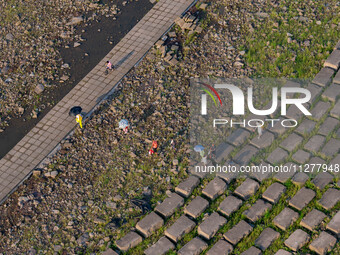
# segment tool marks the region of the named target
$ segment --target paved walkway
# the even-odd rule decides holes
[[[132,67],[137,64],[154,44],[173,24],[175,19],[183,14],[195,1],[193,0],[160,0],[129,33],[116,45],[98,65],[42,119],[17,145],[0,160],[0,204],[4,201],[25,179],[29,177],[32,171],[58,144],[76,125],[75,119],[68,116],[69,109],[74,106],[80,105],[84,112],[89,112],[96,106],[103,96],[110,92]],[[109,60],[118,67],[108,75],[104,75],[106,60]]]

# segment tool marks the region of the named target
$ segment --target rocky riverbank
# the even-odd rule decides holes
[[[87,0],[85,1],[57,1],[31,1],[1,1],[0,6],[2,14],[0,18],[0,97],[0,133],[9,125],[11,119],[21,117],[25,120],[35,119],[45,108],[49,108],[55,104],[55,94],[63,87],[70,85],[70,67],[74,68],[62,58],[60,50],[64,48],[77,48],[85,41],[87,27],[90,23],[95,22],[102,17],[116,20],[124,9],[131,1],[103,1],[99,2]],[[84,27],[79,31],[78,27]],[[87,52],[87,56],[91,53]]]
[[[33,42],[39,50],[51,48],[55,55],[40,53],[39,57],[46,56],[43,64],[34,60],[30,55],[35,54],[35,50],[31,52],[22,50],[22,41],[29,45],[30,38],[14,39],[7,45],[2,53],[4,57],[4,64],[10,56],[9,51],[15,49],[18,53],[13,61],[22,60],[29,61],[34,71],[28,73],[25,65],[10,72],[6,69],[6,74],[0,75],[8,83],[3,83],[7,92],[3,96],[3,113],[1,114],[0,129],[5,131],[0,132],[0,159],[32,129],[56,103],[60,101],[88,72],[94,68],[97,64],[152,7],[152,3],[148,0],[128,1],[115,0],[111,1],[106,0],[95,4],[90,4],[92,10],[69,14],[58,14],[59,20],[54,22],[61,25],[57,27],[51,25],[49,29],[57,34],[55,38],[50,40],[49,44],[45,45],[49,35],[46,30],[41,43],[39,38]],[[48,80],[40,78],[46,76],[50,71],[54,73],[54,77]],[[30,26],[30,19],[22,20],[22,27]],[[32,8],[33,2],[22,7],[26,10]],[[15,113],[16,105],[20,105],[20,111]],[[47,22],[41,22],[41,26],[45,28]],[[64,19],[66,23],[62,23],[62,15],[66,15]],[[16,86],[24,82],[26,86]],[[47,19],[46,14],[40,19]],[[57,63],[51,63],[57,58]],[[37,82],[43,79],[45,83]],[[5,30],[12,31],[4,26]],[[34,75],[34,79],[29,75]],[[3,127],[8,125],[8,129]]]
[[[1,219],[0,252],[7,254],[27,253],[32,254],[73,254],[98,253],[113,245],[113,241],[121,237],[134,226],[140,217],[164,198],[166,193],[187,176],[188,152],[189,78],[210,76],[235,77],[250,76],[256,72],[256,66],[249,68],[246,57],[249,51],[246,41],[250,24],[259,25],[273,3],[234,1],[215,1],[191,11],[194,17],[184,20],[188,27],[178,20],[175,28],[147,54],[146,58],[133,70],[127,75],[112,98],[102,106],[86,124],[84,131],[78,129],[71,139],[64,142],[62,150],[58,152],[49,166],[34,172],[34,176],[25,182],[0,208]],[[131,128],[128,134],[124,134],[118,127],[118,121],[123,118],[131,121]],[[148,155],[152,140],[157,140],[160,147],[157,154]],[[170,143],[172,139],[175,143],[174,148]]]

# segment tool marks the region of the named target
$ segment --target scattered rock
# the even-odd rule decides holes
[[[36,94],[41,94],[44,90],[45,88],[43,84],[38,84],[35,88],[35,90],[34,90]]]
[[[7,33],[9,34],[6,34],[5,39],[9,41],[11,41],[15,38],[14,37],[11,33]]]
[[[83,20],[83,18],[79,16],[78,17],[74,17],[67,23],[65,24],[68,26],[76,25],[82,22]]]

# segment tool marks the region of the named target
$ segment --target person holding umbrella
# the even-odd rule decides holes
[[[124,119],[122,119],[119,123],[119,128],[123,129],[123,130],[125,133],[126,135],[128,131],[129,124],[128,120]]]
[[[79,106],[74,106],[76,107],[72,107],[69,112],[69,116],[74,116],[76,117],[76,121],[79,125],[81,129],[83,128],[82,121],[83,118],[81,114],[82,110],[83,109]]]
[[[83,128],[82,123],[82,118],[81,114],[77,114],[79,115],[76,115],[76,122],[79,123],[80,128],[82,129]]]
[[[203,158],[204,156],[204,147],[201,145],[197,145],[194,147],[194,151],[199,152],[201,157]]]
[[[207,163],[207,156],[204,156],[205,152],[204,154],[204,147],[201,145],[196,145],[194,148],[195,151],[200,153],[201,158],[202,156],[201,162],[206,165]]]

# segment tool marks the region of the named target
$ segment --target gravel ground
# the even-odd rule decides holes
[[[85,25],[90,22],[97,19],[100,15],[115,18],[120,11],[117,5],[110,1],[104,1],[108,4],[98,4],[91,0],[75,1],[53,1],[49,0],[27,1],[20,0],[16,1],[0,1],[1,14],[0,20],[0,133],[8,126],[11,118],[24,116],[26,119],[37,118],[38,113],[53,103],[47,98],[51,98],[54,89],[64,85],[68,78],[69,64],[63,62],[59,50],[62,45],[69,44],[76,47],[82,40],[81,36],[75,33],[75,25]],[[123,1],[113,1],[121,5]]]
[[[86,124],[83,131],[77,129],[74,135],[64,143],[63,148],[53,159],[48,167],[34,172],[34,176],[25,182],[0,208],[0,251],[4,254],[52,254],[56,252],[63,254],[89,254],[104,250],[131,228],[146,211],[155,206],[179,181],[187,176],[187,171],[189,152],[188,120],[189,112],[189,78],[207,76],[238,77],[251,76],[255,69],[250,69],[244,59],[242,47],[246,41],[245,36],[249,29],[249,25],[246,21],[257,12],[262,11],[268,6],[262,1],[221,1],[212,3],[202,14],[203,20],[201,25],[204,29],[201,34],[193,37],[187,33],[183,34],[177,26],[172,32],[176,32],[176,42],[180,45],[179,50],[174,53],[180,61],[175,65],[170,65],[158,49],[151,50],[141,64],[129,73],[110,100],[103,104]],[[131,129],[127,135],[118,129],[118,123],[123,117],[131,122]],[[160,147],[157,154],[149,156],[147,152],[151,145],[152,140],[157,140]],[[169,145],[172,138],[175,142],[175,148]]]

